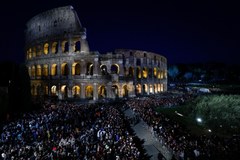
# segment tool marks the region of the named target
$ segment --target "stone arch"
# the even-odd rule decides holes
[[[44,53],[46,56],[49,52],[49,45],[50,44],[46,43],[44,45]]]
[[[88,61],[87,66],[86,75],[93,75],[93,63],[89,62]]]
[[[77,85],[76,85],[72,87],[72,94],[74,98],[80,97],[80,87]]]
[[[107,95],[107,91],[105,86],[104,85],[100,85],[102,86],[99,86],[98,91],[98,97],[101,98],[105,98]]]
[[[57,89],[56,85],[53,85],[51,88],[51,95],[53,96],[57,96]]]
[[[75,53],[76,52],[80,52],[81,48],[81,46],[80,41],[76,41],[74,48]]]
[[[153,85],[151,83],[149,86],[149,93],[153,94],[154,92]]]
[[[142,92],[141,84],[137,84],[136,87],[136,94],[141,94]]]
[[[43,76],[48,76],[48,66],[49,65],[45,64],[43,66]]]
[[[157,84],[154,84],[154,93],[158,93],[158,89]]]
[[[139,65],[136,70],[136,77],[140,79],[141,77],[141,67]]]
[[[119,89],[118,85],[112,85],[112,91],[115,96],[115,97],[119,97]]]
[[[52,53],[54,54],[58,53],[58,43],[57,42],[53,42],[52,45]]]
[[[61,88],[62,99],[64,99],[68,98],[68,89],[66,85],[62,85]]]
[[[145,80],[148,76],[148,71],[146,67],[144,67],[142,71],[142,75],[144,79],[145,77]]]
[[[34,77],[35,77],[36,73],[35,75],[36,71],[35,66],[33,64],[31,71],[31,76]]]
[[[107,70],[107,66],[104,64],[103,63],[100,67],[100,68],[102,75],[107,75],[108,74]]]
[[[28,67],[28,72],[30,78],[31,76],[31,67]]]
[[[32,57],[36,57],[36,47],[33,47]]]
[[[147,84],[143,84],[143,93],[146,94],[148,93],[148,85]]]
[[[66,76],[69,74],[69,68],[67,63],[63,63],[61,66],[61,75]]]
[[[123,97],[128,97],[128,87],[125,83],[125,85],[123,85],[122,89],[122,93]]]
[[[31,59],[32,57],[32,50],[33,49],[29,48],[28,53],[28,58]]]
[[[119,74],[120,70],[120,68],[118,64],[112,64],[111,67],[111,73],[114,74]]]
[[[129,69],[128,75],[129,77],[133,77],[134,75],[134,68],[130,66]]]
[[[62,41],[61,48],[62,48],[62,52],[65,53],[69,52],[69,45],[68,41],[64,40],[66,41]]]
[[[153,72],[154,77],[157,78],[158,75],[158,71],[156,67],[154,67]]]
[[[87,85],[89,86],[86,86],[85,91],[85,97],[88,99],[93,99],[93,87],[91,85]]]
[[[36,74],[37,76],[41,76],[42,74],[41,69],[41,65],[37,65],[37,70]]]
[[[74,62],[72,65],[72,75],[80,75],[81,71],[80,64],[78,62]]]
[[[56,76],[57,74],[57,64],[52,64],[51,69],[51,74],[52,76]]]

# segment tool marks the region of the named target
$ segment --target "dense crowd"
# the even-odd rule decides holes
[[[179,104],[189,99],[191,99],[191,95],[182,95],[178,97],[170,96],[167,100],[163,98],[159,99],[159,96],[153,96],[149,98],[137,99],[132,99],[127,101],[127,105],[133,110],[136,115],[141,117],[149,126],[153,134],[158,138],[159,142],[168,148],[173,154],[173,158],[182,160],[187,159],[200,159],[204,160],[211,159],[217,160],[224,159],[236,159],[237,156],[240,149],[240,137],[233,137],[229,139],[224,139],[213,135],[209,137],[205,135],[199,136],[194,136],[190,134],[188,130],[177,122],[173,121],[155,110],[158,105],[167,106],[163,103],[170,104]]]
[[[35,113],[27,113],[17,120],[3,126],[1,133],[0,144],[0,159],[6,160],[10,159],[25,160],[29,159],[32,160],[46,159],[53,160],[68,159],[75,160],[97,160],[114,159],[118,160],[133,159],[142,159],[140,152],[133,140],[133,135],[128,131],[121,113],[117,108],[121,106],[104,104],[100,105],[95,104],[93,105],[80,105],[64,103],[54,104],[46,103],[43,110]]]

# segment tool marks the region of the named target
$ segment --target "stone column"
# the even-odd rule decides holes
[[[81,99],[85,99],[85,92],[86,88],[85,90],[85,85],[86,84],[82,83],[80,85],[80,97]]]
[[[99,65],[98,58],[94,58],[93,67],[94,67],[93,70],[93,76],[97,76],[98,75],[100,66]]]
[[[98,100],[98,84],[97,83],[93,83],[93,100]]]
[[[82,59],[81,58],[80,65],[80,75],[82,76],[86,75],[86,64],[84,60]]]
[[[73,52],[73,48],[72,39],[71,36],[68,40],[69,49],[68,47],[69,50],[69,53],[72,53]]]
[[[108,83],[106,86],[107,96],[107,98],[114,98],[113,95],[112,89],[111,86],[112,88],[112,83]]]

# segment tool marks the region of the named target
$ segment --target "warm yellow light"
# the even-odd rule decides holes
[[[49,52],[49,45],[50,44],[46,43],[44,45],[44,54],[48,54]]]

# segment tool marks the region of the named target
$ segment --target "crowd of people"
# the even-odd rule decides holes
[[[23,160],[37,160],[41,159],[52,160],[68,159],[75,160],[104,160],[108,159],[125,160],[129,159],[133,160],[142,159],[143,157],[140,152],[133,139],[134,135],[129,132],[124,121],[124,117],[118,108],[120,108],[121,104],[116,105],[104,104],[91,104],[93,105],[83,104],[80,105],[65,103],[54,104],[50,103],[44,103],[44,110],[33,113],[25,113],[22,117],[3,126],[1,133],[0,144],[0,159],[6,160],[10,159]]]
[[[209,159],[215,159],[219,160],[224,159],[235,159],[235,156],[237,156],[240,149],[240,137],[234,137],[227,139],[220,138],[214,135],[210,136],[203,135],[201,136],[197,136],[191,135],[189,131],[185,127],[181,125],[177,122],[170,119],[164,115],[156,111],[156,107],[158,107],[160,103],[162,107],[165,106],[164,103],[179,104],[191,98],[191,95],[182,95],[178,97],[170,96],[166,99],[162,98],[160,100],[158,96],[153,96],[149,98],[139,99],[132,99],[126,102],[128,106],[132,109],[137,116],[139,116],[148,124],[149,128],[152,132],[157,138],[160,143],[168,148],[173,154],[173,158],[181,160],[188,159],[200,159],[204,160]]]
[[[134,141],[135,135],[129,129],[126,123],[128,117],[124,117],[123,113],[124,107],[130,107],[136,115],[130,123],[138,123],[140,118],[148,124],[150,130],[157,138],[159,142],[170,150],[174,158],[179,160],[190,159],[196,159],[200,160],[211,159],[234,159],[232,155],[237,155],[240,148],[240,141],[239,137],[234,137],[230,139],[225,139],[214,136],[209,137],[204,135],[198,136],[191,135],[189,131],[183,126],[155,110],[157,106],[168,107],[178,105],[192,99],[194,96],[186,94],[174,95],[166,93],[161,95],[153,95],[146,97],[128,99],[126,102],[93,104],[78,104],[63,102],[52,103],[47,101],[43,104],[43,110],[23,114],[20,118],[3,125],[0,131],[1,135],[0,140],[0,160],[40,160],[59,160],[63,159],[80,160],[106,160],[110,159],[121,160],[131,160],[146,159],[141,152],[142,150]]]

